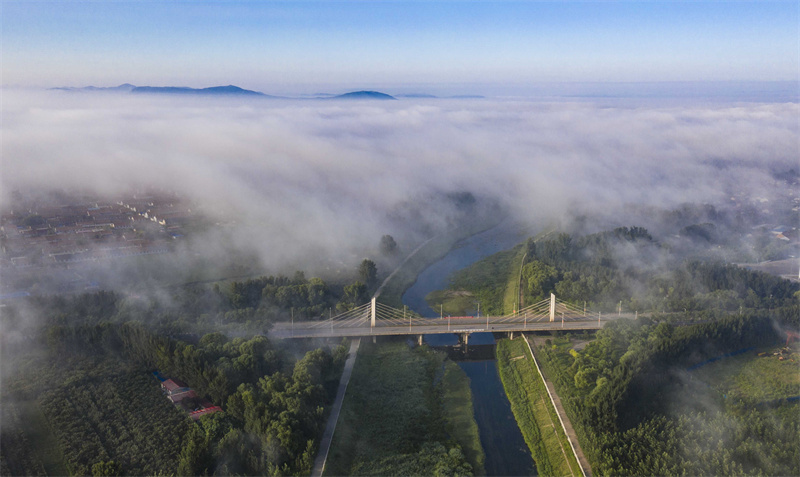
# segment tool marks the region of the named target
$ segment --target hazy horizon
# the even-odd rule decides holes
[[[797,81],[800,64],[798,49],[798,4],[792,1],[754,2],[460,2],[289,2],[263,3],[236,1],[220,3],[126,2],[41,2],[4,0],[2,20],[3,85],[47,87],[122,83],[162,85],[234,83],[246,89],[266,90],[268,86],[329,83],[353,85],[420,84],[526,84],[547,82],[778,81]]]

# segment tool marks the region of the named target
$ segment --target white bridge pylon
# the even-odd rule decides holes
[[[407,326],[430,324],[430,319],[421,318],[415,313],[399,309],[377,302],[376,298],[372,298],[369,302],[344,312],[325,320],[310,322],[303,322],[302,326],[309,329],[338,328],[375,327],[380,325]]]
[[[549,299],[545,299],[501,317],[494,318],[490,321],[494,323],[514,323],[518,322],[531,323],[553,322],[560,321],[564,322],[569,321],[589,321],[601,316],[600,314],[587,309],[585,303],[582,307],[556,299],[555,295],[551,293]]]

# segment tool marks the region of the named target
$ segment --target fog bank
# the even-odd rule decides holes
[[[278,269],[312,268],[315,262],[361,256],[375,250],[382,234],[393,234],[402,247],[452,225],[457,215],[452,194],[470,192],[482,204],[497,203],[520,221],[541,221],[581,214],[622,214],[627,205],[668,207],[687,202],[726,203],[732,194],[770,199],[777,191],[770,173],[799,167],[797,103],[611,107],[588,103],[549,103],[518,100],[406,100],[387,102],[361,101],[182,98],[4,90],[0,205],[8,206],[12,190],[27,193],[51,189],[86,190],[111,196],[149,186],[175,191],[196,205],[196,209],[236,231],[224,236],[229,245],[256,251],[265,266]]]

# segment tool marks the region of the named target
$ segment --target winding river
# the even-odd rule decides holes
[[[485,468],[487,476],[524,475],[536,475],[535,465],[515,420],[498,374],[494,359],[479,361],[463,361],[457,362],[470,379],[470,385],[473,397],[474,414],[479,428],[481,443],[485,453]],[[408,289],[402,298],[404,304],[424,317],[435,317],[439,314],[429,307],[424,298],[432,291],[447,288],[449,276],[454,272],[466,267],[485,257],[513,246],[531,234],[528,231],[506,220],[496,227],[472,236],[460,242],[445,256],[422,272],[413,286]],[[455,335],[425,335],[425,342],[433,346],[455,345],[459,341]],[[475,333],[470,336],[470,345],[495,344],[492,333]]]

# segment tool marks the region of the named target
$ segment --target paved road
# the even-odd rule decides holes
[[[360,338],[354,338],[351,342],[349,353],[342,374],[334,403],[331,410],[315,461],[311,476],[314,477],[321,477],[323,472],[340,412],[355,362],[357,353],[360,343]]]

